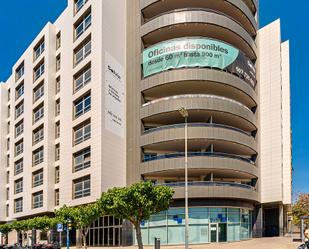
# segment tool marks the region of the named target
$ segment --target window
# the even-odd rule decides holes
[[[59,49],[61,46],[61,32],[59,31],[56,37],[56,49]]]
[[[74,90],[75,92],[82,88],[84,86],[89,82],[90,82],[91,78],[91,67],[90,65],[83,69],[81,73],[80,73],[75,76],[74,77]]]
[[[8,122],[7,125],[7,134],[11,133],[10,132],[10,122]]]
[[[43,169],[42,169],[40,170],[39,170],[33,173],[32,176],[32,186],[33,188],[39,186],[43,184]]]
[[[56,58],[56,71],[59,71],[61,68],[61,55],[59,54]]]
[[[8,109],[8,119],[10,117],[11,113],[11,108],[9,104]]]
[[[73,198],[76,199],[88,196],[90,196],[91,192],[90,187],[90,176],[85,176],[87,177],[84,177],[77,179],[73,181]]]
[[[9,204],[7,204],[6,207],[6,217],[9,217]]]
[[[60,122],[58,121],[55,126],[55,138],[59,138],[60,136]]]
[[[40,79],[41,74],[42,76],[45,71],[45,66],[44,61],[38,65],[34,70],[34,81],[36,81],[39,77]]]
[[[91,97],[90,93],[79,99],[80,100],[75,101],[74,106],[74,114],[75,118],[76,118],[87,112],[91,109]]]
[[[35,102],[41,98],[44,94],[44,82],[40,83],[34,90],[33,95],[33,102]]]
[[[15,109],[15,119],[16,119],[23,114],[24,110],[24,103],[22,102],[16,106]]]
[[[60,171],[59,167],[56,167],[55,170],[55,184],[59,183],[60,181]]]
[[[33,152],[33,166],[37,165],[43,162],[44,160],[44,150],[43,146]]]
[[[87,1],[88,3],[88,0],[75,0],[75,13],[78,13],[81,8],[86,4]]]
[[[15,81],[17,82],[24,74],[24,62],[22,62],[20,66],[16,69],[15,74]]]
[[[6,183],[9,184],[10,182],[10,173],[11,172],[7,171],[6,178]]]
[[[23,81],[20,85],[19,84],[15,90],[15,100],[19,99],[24,93],[24,84]]]
[[[20,141],[15,144],[15,156],[17,156],[21,154],[22,153],[23,153],[24,146],[23,145],[23,140]]]
[[[60,113],[60,99],[58,99],[57,101],[56,99],[55,110],[55,116],[58,116]]]
[[[55,206],[59,206],[59,189],[56,189],[55,192]]]
[[[8,138],[7,141],[7,150],[10,150],[10,138]]]
[[[44,139],[44,127],[43,125],[39,127],[34,131],[33,132],[33,145],[35,145],[36,144]]]
[[[7,98],[8,96],[8,101],[12,100],[11,99],[11,89],[8,89],[8,94]]]
[[[75,39],[79,38],[89,27],[91,24],[91,13],[90,13],[84,17],[80,22],[75,25]]]
[[[23,159],[19,159],[21,160],[16,161],[14,165],[14,171],[15,175],[17,175],[23,172]]]
[[[35,123],[40,120],[40,119],[44,117],[44,105],[41,105],[35,109],[33,115],[34,115],[33,120],[34,118],[34,123]]]
[[[21,179],[16,180],[14,185],[15,187],[15,194],[17,194],[23,192],[23,178],[19,178]]]
[[[84,141],[88,140],[91,136],[91,127],[90,120],[75,128],[74,129],[74,145],[76,145]]]
[[[56,94],[60,92],[60,77],[59,75],[56,79]]]
[[[55,161],[61,160],[60,159],[60,144],[57,144],[55,147]]]
[[[78,152],[74,154],[73,165],[73,172],[77,172],[84,169],[89,168],[91,164],[91,151],[89,146],[88,148],[84,149],[83,150]]]
[[[85,42],[81,48],[76,50],[75,52],[74,50],[74,58],[75,66],[77,65],[87,57],[91,52],[91,42],[90,40],[86,42]]]
[[[43,191],[41,191],[34,193],[32,196],[32,207],[33,209],[43,207]]]
[[[7,202],[9,199],[9,195],[10,189],[8,187],[6,190],[6,198]]]
[[[7,155],[7,167],[11,166],[10,165],[10,155]]]
[[[14,202],[14,213],[24,212],[23,211],[23,198],[17,198],[19,199],[15,199]]]
[[[24,130],[24,124],[22,119],[18,124],[15,125],[15,138],[22,134]]]
[[[35,60],[44,52],[45,48],[45,44],[44,39],[34,48],[34,60]]]

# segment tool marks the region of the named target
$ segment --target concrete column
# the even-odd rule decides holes
[[[279,234],[280,236],[284,236],[284,214],[283,205],[279,205]]]

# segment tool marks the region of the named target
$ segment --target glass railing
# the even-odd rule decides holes
[[[250,185],[238,183],[230,182],[217,182],[205,181],[202,181],[198,182],[188,182],[188,186],[212,186],[235,187],[254,190],[256,188]],[[163,185],[171,187],[183,187],[185,186],[185,182],[171,182],[173,183],[156,184],[159,185]]]
[[[255,165],[255,162],[252,160],[251,159],[235,155],[217,152],[188,152],[188,157],[204,157],[202,156],[209,157],[214,157],[229,158],[239,160]],[[180,158],[185,157],[185,153],[184,152],[180,152],[176,153],[167,154],[157,155],[145,156],[143,162],[145,162],[154,161],[163,159]]]
[[[230,19],[236,23],[243,28],[243,24],[241,23],[237,20],[231,16],[219,11],[213,9],[205,8],[180,8],[182,9],[177,9],[164,12],[159,14],[155,16],[145,20],[145,23],[147,23],[155,19],[168,14],[172,14],[182,12],[191,11],[200,11],[217,14],[223,16],[224,16]]]
[[[252,113],[252,111],[248,107],[241,103],[237,101],[224,97],[215,95],[203,94],[182,94],[184,95],[180,95],[170,96],[153,100],[143,104],[142,107],[144,107],[157,103],[164,101],[173,100],[183,99],[188,98],[209,98],[214,99],[227,101],[238,105],[246,109]]]
[[[231,130],[239,132],[244,134],[248,136],[250,136],[252,135],[248,132],[246,132],[238,128],[227,125],[210,123],[188,123],[188,127],[207,127],[222,128]],[[181,124],[166,125],[148,129],[143,132],[143,134],[148,134],[153,132],[157,132],[157,131],[170,129],[179,128],[183,128],[185,127],[185,123],[179,123]]]

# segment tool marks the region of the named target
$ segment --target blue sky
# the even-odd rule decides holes
[[[309,122],[308,108],[306,108],[308,98],[309,84],[306,79],[305,72],[309,69],[309,64],[306,58],[306,53],[309,49],[305,42],[309,40],[309,31],[304,29],[308,23],[307,19],[309,8],[309,0],[301,0],[294,4],[286,0],[260,0],[260,26],[263,26],[272,21],[280,17],[282,26],[282,39],[285,40],[289,39],[291,46],[291,88],[292,110],[293,148],[294,186],[294,192],[309,192],[309,168],[308,164],[309,154],[309,133],[306,126]],[[37,34],[44,26],[49,21],[53,22],[66,6],[68,0],[11,0],[9,1],[2,1],[0,11],[1,34],[0,45],[1,50],[0,63],[0,80],[6,80],[10,74],[12,66]]]

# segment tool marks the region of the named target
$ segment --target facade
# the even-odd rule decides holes
[[[289,42],[281,43],[280,21],[275,22],[259,30],[258,19],[258,2],[254,0],[216,0],[212,1],[158,0],[116,0],[110,1],[88,0],[68,0],[68,6],[54,24],[48,23],[13,67],[11,77],[0,85],[1,141],[1,159],[0,180],[5,183],[0,186],[0,221],[5,222],[41,215],[52,215],[54,210],[65,204],[74,206],[94,202],[107,188],[129,185],[144,179],[175,188],[174,200],[169,210],[156,215],[142,224],[144,244],[154,244],[154,237],[161,237],[161,244],[179,244],[184,242],[184,197],[185,121],[178,111],[184,107],[188,112],[188,154],[190,243],[195,244],[245,240],[255,237],[283,235],[287,231],[288,223],[287,213],[291,203],[291,161],[289,59]],[[87,239],[90,246],[107,246],[134,244],[132,227],[112,217],[102,217],[92,225]],[[10,241],[16,241],[16,234],[10,234]]]
[[[154,237],[160,237],[163,244],[177,244],[184,243],[184,197],[185,121],[179,112],[182,107],[188,111],[188,166],[189,188],[189,239],[192,244],[245,240],[254,237],[283,235],[287,228],[287,211],[291,202],[291,161],[288,42],[281,44],[279,20],[259,31],[258,26],[258,2],[253,0],[226,1],[134,0],[128,7],[128,48],[127,59],[132,68],[127,74],[127,184],[142,180],[150,180],[157,184],[169,185],[175,189],[174,202],[169,210],[155,216],[143,225],[144,244],[154,244]]]
[[[125,5],[120,0],[112,1],[68,1],[68,6],[54,24],[48,23],[30,45],[13,67],[11,77],[1,85],[1,166],[1,202],[0,221],[5,222],[40,215],[52,215],[54,209],[64,205],[78,205],[95,201],[111,186],[122,186],[126,185],[125,172],[125,113],[117,113],[117,108],[124,110],[125,48],[126,23],[125,16]],[[16,242],[17,238],[16,234],[10,234],[10,242]],[[117,21],[113,21],[113,12],[119,13]],[[113,95],[119,95],[119,102],[115,103]],[[112,31],[116,31],[113,36],[104,35]],[[116,116],[123,119],[113,122]],[[114,150],[118,150],[115,158]]]

